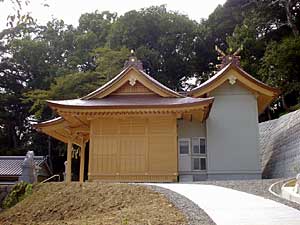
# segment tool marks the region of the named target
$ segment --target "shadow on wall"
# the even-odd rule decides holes
[[[259,124],[260,140],[260,147],[262,164],[263,178],[283,178],[292,177],[300,172],[300,110],[296,111],[283,116],[278,119],[265,122]]]

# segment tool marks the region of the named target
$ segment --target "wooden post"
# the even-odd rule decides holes
[[[67,153],[67,165],[66,178],[66,182],[69,182],[67,183],[71,182],[71,177],[72,169],[71,171],[72,165],[72,143],[71,139],[68,140]]]
[[[80,176],[79,180],[81,184],[82,183],[84,182],[84,174],[85,158],[85,150],[86,144],[84,141],[81,146],[80,153]]]

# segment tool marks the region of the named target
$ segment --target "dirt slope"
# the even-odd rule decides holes
[[[149,189],[143,186],[123,184],[107,184],[92,182],[81,185],[78,183],[67,184],[63,183],[50,183],[44,184],[34,189],[34,193],[11,209],[0,213],[0,225],[15,224],[53,224],[57,225],[61,224],[84,225],[90,224],[94,225],[101,224],[105,225],[114,224],[124,224],[129,225],[133,224],[144,225],[153,225],[164,224],[162,225],[188,224],[183,214],[174,207],[164,196]]]

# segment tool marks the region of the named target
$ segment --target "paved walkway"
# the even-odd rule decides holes
[[[217,225],[300,225],[300,211],[282,204],[254,195],[230,189],[212,185],[192,184],[151,184],[172,190],[186,197],[194,202],[208,214]]]

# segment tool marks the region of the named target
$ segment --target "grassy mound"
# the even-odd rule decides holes
[[[7,195],[2,204],[2,207],[6,209],[7,208],[9,208],[13,206],[24,199],[25,198],[32,193],[32,185],[22,181],[13,186],[13,187],[9,194]]]
[[[34,188],[33,193],[15,206],[1,213],[0,214],[0,224],[6,225],[7,224],[63,224],[81,225],[92,224],[129,224],[147,225],[164,224],[188,224],[183,214],[176,208],[161,194],[154,192],[143,186],[123,184],[107,184],[92,182],[81,185],[78,183],[67,184],[63,183],[47,183]]]

